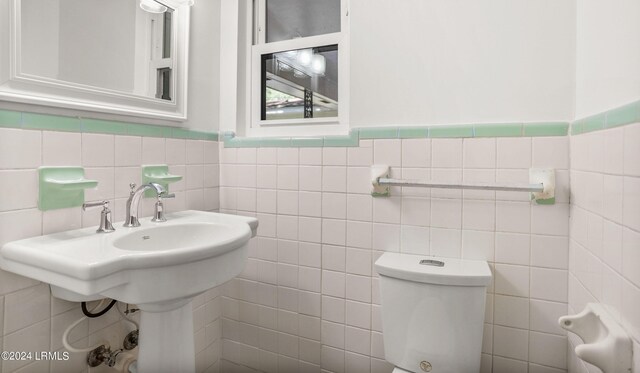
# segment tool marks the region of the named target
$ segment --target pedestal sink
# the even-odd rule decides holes
[[[154,223],[147,219],[141,219],[142,226],[135,228],[124,228],[118,223],[116,233],[97,234],[94,227],[42,236],[7,243],[0,250],[0,268],[50,284],[53,296],[70,301],[89,301],[106,297],[137,305],[141,311],[138,371],[142,373],[195,372],[195,360],[191,301],[195,296],[236,276],[243,270],[247,256],[248,240],[255,235],[258,223],[256,218],[196,211],[184,211],[167,215],[168,222]]]

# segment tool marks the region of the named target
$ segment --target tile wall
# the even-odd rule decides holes
[[[602,303],[623,326],[632,338],[634,345],[634,372],[640,372],[640,123],[597,131],[571,137],[571,221],[569,279],[569,313],[579,313],[588,302]],[[570,352],[569,371],[574,372],[600,371],[578,359]],[[573,335],[570,339],[572,345],[581,344]]]
[[[390,139],[360,140],[358,147],[222,148],[220,154],[220,211],[259,217],[259,234],[252,242],[249,262],[243,274],[224,286],[222,300],[223,372],[391,372],[392,366],[384,360],[383,337],[381,332],[378,278],[371,264],[385,251],[489,260],[495,279],[488,291],[482,362],[482,372],[563,372],[567,366],[567,335],[557,326],[556,319],[567,312],[568,227],[569,137]],[[371,198],[369,168],[372,163],[390,164],[393,177],[431,179],[437,181],[528,182],[529,167],[549,167],[557,169],[557,204],[551,205],[532,204],[527,193],[393,188],[391,198]]]
[[[100,209],[83,212],[80,207],[42,212],[37,209],[38,182],[36,168],[45,165],[81,165],[85,167],[87,178],[99,180],[98,189],[86,191],[86,201],[110,200],[115,222],[123,220],[125,202],[128,195],[130,181],[140,185],[142,164],[169,164],[171,173],[185,176],[182,181],[171,185],[170,190],[176,193],[175,200],[166,200],[167,211],[190,209],[218,210],[218,142],[172,138],[21,129],[0,127],[0,246],[12,240],[83,227],[98,226]],[[63,351],[61,336],[67,326],[82,316],[79,304],[62,301],[51,297],[49,286],[0,270],[0,343],[5,351]],[[213,289],[194,300],[194,324],[196,343],[198,372],[217,371],[221,345],[221,309],[218,289]],[[77,347],[90,346],[105,337],[113,346],[121,346],[123,338],[131,326],[121,320],[117,312],[113,309],[106,316],[81,323],[72,334],[72,341]],[[68,362],[1,362],[1,372],[87,372],[86,354],[72,354]],[[19,117],[20,113],[0,112],[0,126],[7,123],[6,118]],[[148,216],[153,210],[152,201],[146,201],[141,211]],[[102,372],[113,371],[102,366],[90,372]],[[55,118],[40,125],[57,124]]]

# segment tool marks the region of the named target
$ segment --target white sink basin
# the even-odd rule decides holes
[[[167,215],[168,222],[152,223],[149,218],[141,220],[141,227],[124,228],[121,223],[115,224],[117,231],[106,234],[95,233],[95,227],[36,237],[7,243],[0,250],[0,268],[50,284],[53,296],[71,301],[87,301],[106,297],[137,305],[141,309],[140,334],[137,366],[140,373],[195,372],[195,357],[191,298],[236,276],[243,270],[248,254],[248,240],[257,233],[258,220],[254,218],[196,211],[184,211]]]
[[[247,243],[256,232],[258,221],[254,218],[197,211],[185,211],[167,215],[168,222],[154,223],[147,218],[141,220],[142,226],[135,228],[125,228],[119,223],[113,224],[118,230],[107,234],[97,234],[94,227],[42,236],[7,243],[0,251],[0,265],[2,269],[51,284],[53,296],[71,301],[86,301],[107,297],[134,304],[153,303],[191,297],[229,280],[239,274],[244,267],[247,254]]]

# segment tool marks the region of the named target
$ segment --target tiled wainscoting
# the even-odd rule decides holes
[[[37,167],[45,165],[84,166],[87,178],[99,180],[98,188],[86,192],[86,201],[110,200],[115,222],[124,219],[124,209],[130,182],[140,184],[142,164],[169,164],[171,173],[185,176],[182,181],[171,185],[170,190],[176,193],[176,200],[166,200],[167,212],[187,209],[218,210],[218,145],[216,141],[194,140],[162,136],[167,132],[144,130],[152,136],[130,136],[99,133],[68,132],[17,128],[0,128],[0,245],[12,240],[83,227],[98,226],[100,209],[83,212],[80,207],[41,212],[37,209],[38,189]],[[82,316],[79,304],[62,301],[51,297],[48,285],[0,271],[0,343],[5,351],[63,351],[61,336],[67,326]],[[196,333],[197,366],[199,372],[217,369],[220,348],[221,300],[218,289],[214,289],[196,298],[194,302],[194,326]],[[79,347],[92,345],[105,337],[115,349],[120,347],[130,325],[121,321],[119,314],[112,309],[106,316],[81,323],[71,335],[74,345]],[[71,354],[70,361],[2,362],[2,372],[87,372],[86,354]],[[56,129],[75,131],[76,118],[40,118],[39,124]],[[0,127],[14,124],[20,126],[20,113],[0,112]],[[102,123],[100,128],[94,126],[89,129],[117,132],[119,124]],[[153,201],[145,201],[142,213],[148,216],[153,210]],[[102,366],[89,371],[94,372],[113,371]],[[134,133],[135,126],[130,124],[129,132]],[[7,122],[17,116],[18,122]]]
[[[220,149],[220,211],[255,216],[261,221],[257,239],[252,240],[249,262],[243,274],[223,287],[223,371],[306,372],[391,372],[392,366],[384,360],[378,277],[371,265],[384,251],[489,260],[495,277],[488,291],[482,361],[482,372],[563,372],[567,366],[567,335],[557,326],[557,318],[567,312],[569,140],[567,136],[538,137],[382,139],[362,140],[353,147],[238,147]],[[436,181],[528,182],[529,167],[555,168],[558,182],[556,205],[533,204],[528,193],[393,188],[390,198],[373,198],[370,194],[370,165],[374,163],[390,164],[393,177],[428,179]]]
[[[640,369],[640,123],[571,136],[571,219],[569,285],[569,313],[579,313],[589,301],[604,304],[616,320],[620,322],[634,340],[635,369]],[[579,360],[571,352],[569,366],[571,372],[593,372],[595,368]],[[582,343],[576,338],[570,338],[573,345]]]

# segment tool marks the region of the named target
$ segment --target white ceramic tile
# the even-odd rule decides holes
[[[428,139],[403,139],[401,142],[402,149],[401,150],[402,160],[401,158],[402,167],[430,167],[431,161],[431,141]]]
[[[342,193],[322,193],[322,216],[326,218],[342,219],[346,219],[346,207],[347,209],[346,199],[347,195]]]
[[[373,201],[371,195],[353,194],[347,194],[346,199],[347,219],[351,220],[370,221],[372,220],[372,215]]]
[[[381,197],[373,199],[373,221],[376,222],[398,224],[400,223],[401,215],[401,198],[397,197]]]
[[[526,202],[518,202],[496,201],[496,231],[500,232],[529,233],[531,221],[530,211],[531,207],[530,203]]]
[[[297,165],[299,162],[299,148],[277,148],[277,161],[278,165]]]
[[[316,166],[301,166],[299,169],[299,189],[303,191],[322,191],[322,167]],[[343,185],[342,189],[337,191],[344,191],[346,188],[346,169],[345,169],[341,179],[332,181],[332,184],[340,181]],[[258,172],[260,172],[260,167],[258,167]]]
[[[528,373],[528,366],[526,361],[505,358],[498,356],[493,356],[493,373]]]
[[[430,199],[424,198],[402,198],[401,224],[406,225],[422,226],[426,227],[429,226],[431,218],[431,203]]]
[[[624,150],[623,146],[624,142],[624,128],[616,128],[603,131],[602,135],[604,136],[604,170],[606,173],[613,174],[622,175],[624,168]]]
[[[464,200],[462,216],[462,228],[465,229],[491,231],[495,231],[495,201],[469,200]]]
[[[141,167],[116,167],[114,170],[114,196],[117,198],[125,198],[129,196],[131,190],[129,184],[133,183],[137,185],[141,185],[141,175],[142,171]]]
[[[275,189],[277,186],[277,167],[272,165],[261,165],[256,167],[257,179],[257,188]]]
[[[141,165],[142,159],[142,141],[140,137],[128,136],[115,136],[114,144],[115,154],[115,166],[137,166]]]
[[[565,270],[545,269],[543,268],[531,267],[531,291],[530,296],[533,298],[561,302],[566,302],[567,300],[568,285],[567,280],[567,271]]]
[[[491,184],[495,183],[496,177],[496,169],[463,169],[463,181],[466,183],[486,183]],[[495,201],[496,191],[478,190],[464,190],[463,195],[465,199],[484,200],[488,200]]]
[[[429,255],[430,234],[430,230],[428,227],[408,226],[401,226],[401,238],[400,236],[401,244],[400,251],[404,253],[420,255]]]
[[[380,139],[378,140],[374,140],[373,148],[374,152],[374,163],[387,165],[391,167],[401,167],[402,161],[401,140],[393,139]]]
[[[496,294],[494,298],[494,323],[500,325],[523,329],[529,329],[529,299],[520,297],[506,296]]]
[[[317,166],[322,165],[322,158],[323,148],[299,148],[299,165],[315,165]]]
[[[531,362],[547,365],[562,369],[565,369],[567,364],[566,358],[567,354],[567,341],[566,337],[534,332],[530,332],[529,358]]]
[[[496,234],[495,261],[499,263],[529,265],[530,259],[530,236],[526,234],[506,233],[499,233]]]
[[[347,172],[347,193],[370,194],[371,192],[370,169],[363,167],[348,167]]]
[[[363,276],[347,274],[346,277],[346,297],[348,300],[352,300],[361,302],[370,303],[372,298],[371,297],[371,277],[367,276]]]
[[[623,211],[623,176],[604,175],[603,180],[603,196],[605,196],[605,202],[602,207],[602,216],[618,223],[622,223]]]
[[[346,254],[345,247],[328,245],[322,245],[322,268],[328,270],[345,272],[345,265],[346,261],[345,256]]]
[[[36,131],[14,129],[0,128],[0,169],[8,169],[35,168],[42,165],[42,132]]]
[[[504,169],[526,169],[531,167],[532,157],[531,155],[532,151],[531,138],[497,138],[497,168]]]
[[[566,335],[566,331],[558,325],[558,318],[567,314],[567,303],[562,303],[545,301],[532,299],[530,302],[530,329],[536,331],[555,334]]]
[[[99,168],[85,168],[85,178],[98,181],[98,185],[94,188],[85,190],[85,201],[109,200],[115,198],[115,181],[114,168],[110,167],[103,167]]]
[[[628,228],[624,228],[623,232],[622,259],[622,274],[629,280],[637,286],[640,287],[640,269],[638,265],[640,262],[640,233],[637,232]]]
[[[345,350],[355,352],[360,354],[364,354],[368,355],[370,343],[370,331],[363,329],[351,327],[346,327],[345,334]],[[367,369],[368,367],[368,358],[367,360]]]
[[[344,350],[332,348],[328,346],[323,345],[321,355],[321,366],[323,370],[330,371],[336,373],[344,373]]]
[[[345,245],[346,237],[346,222],[343,220],[327,219],[323,219],[322,224],[322,242],[327,244],[338,245]]]
[[[257,163],[260,165],[277,165],[277,148],[257,148]]]
[[[640,141],[640,124],[633,124],[635,125],[624,126],[624,175],[640,176],[640,162],[637,161],[640,159],[640,147],[637,146]]]
[[[45,284],[41,284],[36,286],[5,295],[4,302],[4,334],[9,334],[33,324],[50,318],[50,295],[49,286]]]
[[[257,200],[256,189],[237,188],[237,204],[236,206],[238,210],[252,212],[256,211],[257,204]],[[203,200],[204,205],[200,209],[208,210],[206,203]],[[204,189],[203,192],[205,195],[209,189]]]
[[[396,252],[400,252],[400,226],[398,225],[375,223],[373,226],[373,237],[372,246],[374,250]]]
[[[3,349],[7,351],[49,351],[50,341],[50,320],[46,318],[46,320],[39,322],[4,337]],[[3,361],[2,367],[3,371],[10,372],[16,371],[19,368],[28,364],[30,360],[17,360],[15,361]]]
[[[322,194],[319,192],[299,192],[299,214],[302,216],[309,216],[320,217],[322,212]]]
[[[186,164],[200,164],[204,163],[204,141],[196,140],[186,140]],[[233,162],[223,162],[226,163],[235,163],[235,157],[233,157]],[[224,149],[221,154],[225,154],[228,149]],[[230,153],[235,155],[235,153]]]
[[[297,166],[278,166],[277,171],[277,183],[278,189],[298,190],[298,176],[299,174]]]
[[[182,139],[166,139],[165,148],[165,159],[167,164],[172,165],[181,165],[186,163],[186,140]]]
[[[328,166],[346,166],[347,162],[347,149],[338,147],[322,147],[323,157],[323,165]]]
[[[470,138],[468,139],[464,139],[463,144],[463,164],[464,168],[477,168],[492,169],[496,167],[496,138]]]
[[[82,219],[83,211],[78,207],[72,207],[74,208],[69,208],[46,211],[42,213],[42,224],[43,234],[48,234],[82,228]],[[98,207],[92,215],[96,217],[93,221],[97,228],[100,221],[99,219],[101,208]]]
[[[430,169],[426,168],[402,168],[401,173],[401,177],[406,180],[430,180]],[[422,187],[402,187],[402,197],[429,197],[431,193],[431,189]],[[393,188],[391,189],[393,195],[396,195]]]
[[[530,267],[504,264],[496,264],[494,276],[495,276],[495,290],[496,294],[510,295],[514,296],[527,297],[529,296],[530,272]]]
[[[432,167],[437,168],[462,168],[463,162],[463,140],[454,138],[452,139],[443,139],[440,138],[431,140],[432,160]]]
[[[431,228],[430,233],[430,254],[436,256],[455,258],[461,258],[461,231],[456,229],[451,229]]]
[[[165,154],[165,138],[142,137],[142,160],[143,164],[162,164],[166,163]]]
[[[458,183],[462,182],[462,169],[455,169],[435,168],[431,170],[431,178],[434,182],[443,183]],[[436,198],[462,198],[462,191],[455,189],[431,189],[431,197]]]
[[[493,348],[494,354],[515,359],[527,360],[528,358],[529,331],[525,330],[495,325],[494,328],[494,337]]]
[[[537,137],[532,139],[532,167],[539,168],[568,169],[569,167],[569,152],[568,150],[569,138],[564,136],[559,136],[557,137]]]
[[[38,175],[36,170],[0,170],[0,196],[0,211],[5,211],[21,209],[34,208],[37,206],[38,194]]]
[[[322,293],[327,295],[341,298],[345,298],[345,274],[342,272],[337,272],[333,271],[323,270],[322,273]]]
[[[359,248],[372,248],[372,224],[368,222],[347,221],[346,230],[346,245],[349,246]]]
[[[30,209],[26,210],[18,210],[0,213],[0,246],[8,242],[25,238],[41,235],[42,231],[41,223],[42,217],[42,213],[36,209]]]
[[[329,167],[323,167],[322,178],[322,190],[326,192],[346,192],[347,176],[347,167],[327,166]]]
[[[370,304],[366,303],[358,302],[347,300],[346,303],[346,324],[349,325],[364,328],[371,328],[371,315],[372,309]]]
[[[346,272],[349,273],[367,276],[371,276],[372,258],[372,254],[370,250],[359,249],[353,248],[346,248]]]
[[[534,266],[561,269],[567,269],[569,256],[568,243],[567,237],[557,236],[553,236],[531,235],[531,265]]]
[[[351,147],[347,149],[347,162],[348,166],[362,166],[367,167],[373,164],[373,140],[360,140],[360,146],[356,147]]]
[[[431,226],[441,228],[451,228],[460,229],[462,226],[462,201],[455,199],[443,199],[431,198]]]
[[[495,236],[494,232],[463,230],[462,233],[462,259],[494,261],[495,245]]]
[[[299,217],[299,240],[303,241],[312,242],[321,242],[321,219],[317,218]]]
[[[640,178],[636,177],[624,177],[624,194],[623,219],[624,225],[630,227],[636,231],[640,231]]]
[[[115,152],[114,135],[97,134],[83,133],[81,138],[82,144],[82,165],[86,167],[113,166],[115,158],[114,150]]]
[[[601,156],[604,152],[604,137],[600,133],[596,132],[591,132],[586,135],[588,150],[587,155],[588,155],[586,167],[586,170],[595,172],[602,173],[604,169],[604,157]]]
[[[81,138],[81,133],[54,132],[50,131],[43,131],[42,136],[42,157],[43,165],[50,166],[77,166],[81,164],[82,151]]]

